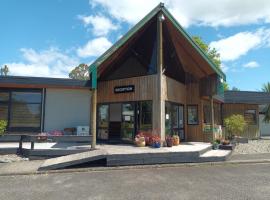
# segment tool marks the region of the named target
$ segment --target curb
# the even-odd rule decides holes
[[[148,165],[141,165],[127,166],[107,167],[95,167],[71,169],[62,169],[58,170],[40,171],[30,172],[6,173],[0,174],[0,178],[2,176],[8,176],[27,175],[42,175],[46,174],[65,173],[71,173],[92,172],[102,172],[106,171],[125,170],[133,170],[154,169],[168,168],[185,167],[189,167],[210,166],[220,166],[233,165],[242,164],[240,165],[249,164],[266,164],[270,163],[270,159],[261,159],[259,160],[237,160],[233,161],[213,162],[193,163],[186,163],[168,164]]]

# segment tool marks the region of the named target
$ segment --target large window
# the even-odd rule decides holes
[[[257,123],[256,110],[252,109],[248,109],[250,110],[246,110],[244,114],[245,121],[250,125],[256,125]]]
[[[198,106],[196,105],[188,105],[187,108],[187,119],[188,125],[197,125],[199,124],[198,111]]]
[[[109,105],[105,104],[104,105],[100,105],[98,108],[98,139],[108,139],[109,135],[108,136],[109,119]]]
[[[11,107],[10,127],[12,128],[23,127],[36,129],[40,129],[41,116],[42,96],[41,92],[12,92]]]
[[[211,124],[211,109],[210,102],[208,101],[204,101],[203,104],[203,122],[206,124]],[[218,125],[221,125],[222,124],[221,113],[221,104],[215,103],[214,104],[214,123]]]
[[[41,130],[41,123],[42,101],[42,90],[18,90],[7,89],[0,91],[0,119],[4,119],[8,121],[8,131],[29,131],[33,132]]]

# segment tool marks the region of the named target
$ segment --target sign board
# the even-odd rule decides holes
[[[114,87],[114,93],[125,93],[134,92],[135,90],[135,86],[133,85],[128,85],[126,86],[118,86]]]

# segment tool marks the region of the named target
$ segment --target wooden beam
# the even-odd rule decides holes
[[[162,97],[162,86],[163,80],[162,82],[163,74],[163,38],[162,27],[163,19],[164,21],[161,11],[157,16],[157,67],[157,73],[156,86],[156,90],[155,95],[153,101],[153,112],[154,110],[153,119],[153,129],[157,131],[160,136],[162,141],[166,140],[165,139],[165,102]]]
[[[211,115],[211,127],[213,142],[215,140],[215,136],[214,127],[215,124],[214,119],[214,100],[213,96],[210,96],[210,101]]]
[[[94,149],[95,149],[96,145],[96,132],[97,132],[96,128],[96,124],[97,108],[97,89],[93,89],[92,92],[92,96],[91,100],[92,98],[91,105],[91,135],[92,133],[91,148]]]

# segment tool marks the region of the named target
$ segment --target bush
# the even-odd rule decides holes
[[[224,120],[224,122],[226,129],[230,135],[230,136],[237,135],[235,136],[240,136],[244,131],[244,129],[246,125],[246,123],[243,116],[238,114],[234,115],[232,115]]]
[[[5,133],[7,125],[7,121],[5,120],[0,120],[0,135],[3,135]]]

